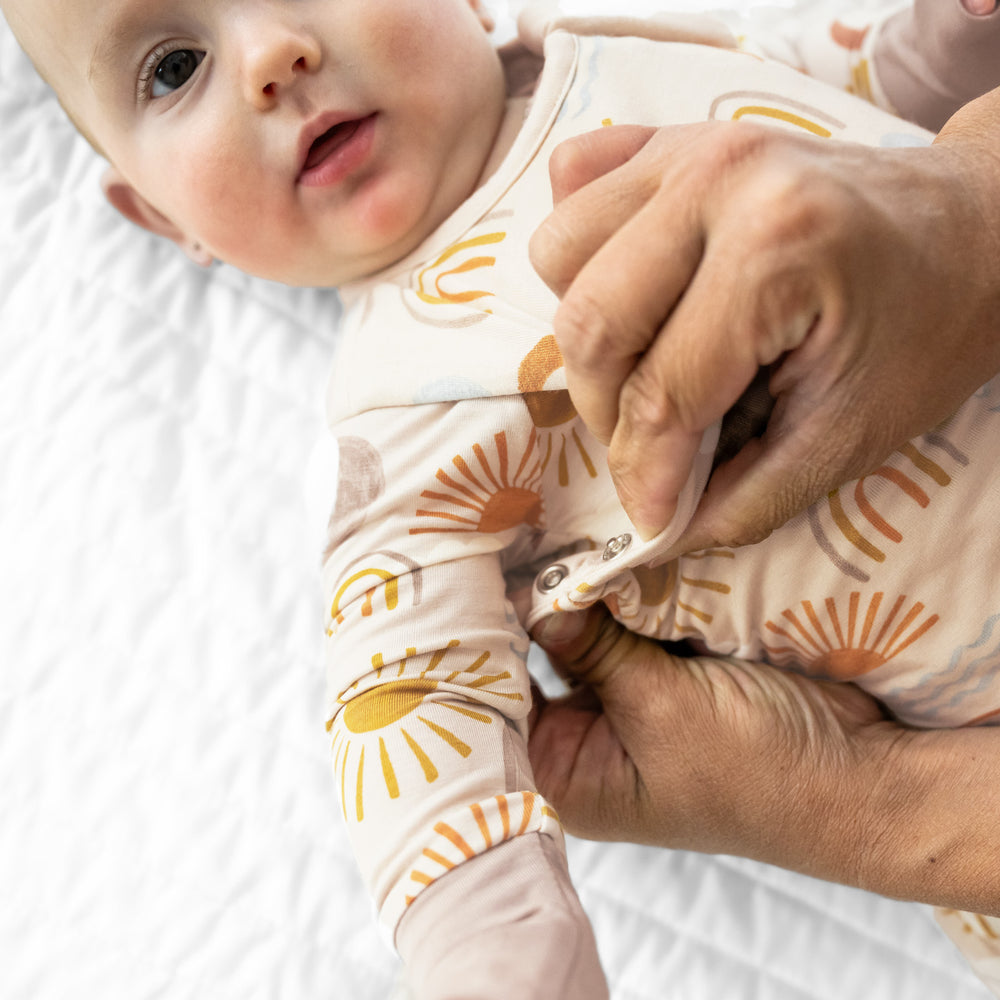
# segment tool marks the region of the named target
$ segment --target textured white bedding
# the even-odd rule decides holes
[[[220,267],[204,272],[112,215],[97,189],[102,165],[71,129],[0,21],[0,919],[0,999],[188,1000],[383,1000],[394,992],[397,964],[379,938],[340,827],[323,730],[317,555],[324,513],[308,513],[301,488],[310,449],[321,431],[320,402],[339,312],[333,293],[273,286]],[[739,860],[570,841],[573,872],[594,923],[615,1000],[935,1000],[981,1000],[987,995],[925,910]],[[567,9],[601,12],[612,4],[580,1]]]

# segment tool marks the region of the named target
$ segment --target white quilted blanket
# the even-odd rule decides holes
[[[324,518],[307,512],[301,485],[311,447],[321,431],[319,405],[339,312],[333,293],[271,286],[220,267],[204,273],[114,216],[98,192],[101,164],[73,132],[0,21],[0,909],[0,996],[6,1000],[189,1000],[383,1000],[394,992],[398,967],[377,933],[341,830],[323,730],[317,552]],[[986,994],[924,910],[746,862],[623,846],[570,842],[572,867],[594,923],[615,1000],[934,1000],[981,1000]],[[564,6],[583,12],[622,8],[603,0]]]

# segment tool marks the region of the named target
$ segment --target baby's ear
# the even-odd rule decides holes
[[[110,204],[130,221],[151,232],[174,242],[198,265],[207,266],[212,263],[212,255],[154,207],[133,187],[115,167],[109,166],[103,174],[101,184],[105,195]]]

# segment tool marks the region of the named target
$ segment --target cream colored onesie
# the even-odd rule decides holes
[[[548,159],[559,141],[603,125],[745,120],[833,141],[888,145],[928,143],[931,136],[844,93],[746,52],[636,38],[581,37],[557,30],[546,39],[544,71],[523,129],[499,172],[402,263],[344,290],[347,317],[327,401],[330,426],[339,447],[339,479],[323,573],[328,635],[328,721],[339,798],[360,866],[385,925],[405,954],[415,996],[605,996],[592,939],[566,877],[560,820],[535,789],[526,751],[529,629],[548,614],[604,601],[627,627],[653,637],[693,640],[713,651],[769,661],[812,676],[855,681],[914,726],[955,726],[1000,721],[1000,599],[991,555],[1000,545],[994,470],[1000,462],[1000,382],[988,384],[941,428],[909,444],[863,481],[838,490],[757,547],[689,553],[650,570],[648,564],[667,555],[700,496],[711,464],[717,433],[707,433],[674,523],[656,539],[643,543],[624,515],[607,472],[605,450],[588,433],[569,400],[551,327],[556,300],[529,266],[527,240],[551,206]],[[519,902],[542,893],[549,907],[518,939]]]

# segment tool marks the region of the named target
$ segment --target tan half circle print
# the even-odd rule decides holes
[[[830,138],[847,128],[844,122],[813,106],[790,98],[782,94],[764,91],[731,91],[713,100],[708,119],[726,121],[755,120],[797,131],[803,131],[822,138]]]

